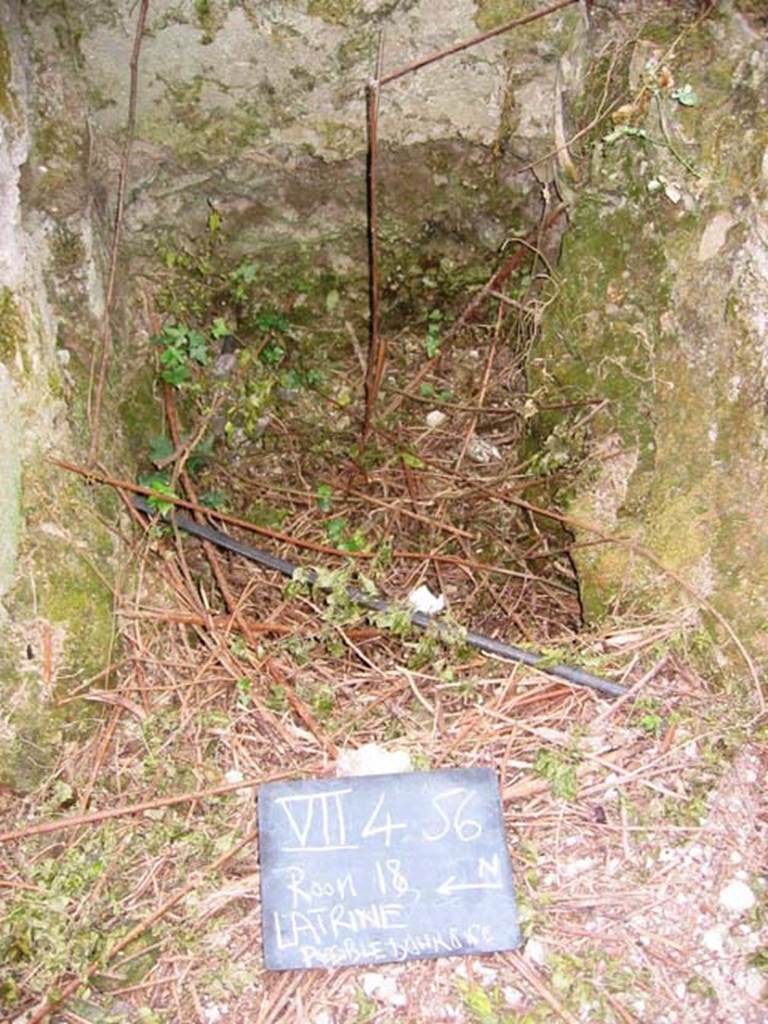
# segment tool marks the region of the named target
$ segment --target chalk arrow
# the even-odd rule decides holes
[[[451,876],[436,889],[437,894],[443,896],[448,896],[461,891],[496,890],[502,889],[502,885],[501,881],[493,882],[478,882],[460,883],[455,881],[455,876]]]

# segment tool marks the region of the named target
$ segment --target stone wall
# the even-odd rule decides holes
[[[82,239],[93,240],[95,228],[86,191],[81,185],[74,193],[66,186],[80,176],[77,165],[31,198],[32,179],[47,174],[35,140],[44,79],[35,72],[17,3],[10,2],[0,9],[0,481],[0,779],[23,788],[45,769],[52,744],[73,741],[82,723],[67,724],[52,711],[52,698],[103,667],[112,635],[110,577],[111,542],[92,509],[92,499],[46,460],[49,454],[70,455],[79,448],[76,426],[83,423],[85,394],[72,376],[70,352],[61,344],[68,324],[77,324],[82,342],[89,344],[100,312],[101,290],[97,260],[84,247]]]
[[[563,496],[569,512],[585,525],[575,531],[579,542],[595,542],[597,533],[614,541],[575,549],[587,620],[596,623],[619,611],[713,624],[705,609],[709,602],[761,658],[768,654],[768,531],[763,513],[768,492],[768,334],[768,45],[760,5],[723,2],[700,25],[685,24],[661,9],[628,41],[618,74],[631,103],[600,127],[593,150],[591,170],[575,204],[559,270],[563,282],[557,301],[546,313],[542,338],[534,353],[533,379],[560,399],[609,399],[581,439],[591,456],[574,490]],[[743,661],[723,634],[713,654],[744,672]]]

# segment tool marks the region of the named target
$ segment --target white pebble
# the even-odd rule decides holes
[[[716,927],[711,927],[703,933],[701,942],[704,948],[714,953],[722,953],[724,950],[724,933],[722,928]]]
[[[504,986],[502,990],[503,997],[506,1004],[509,1008],[513,1009],[519,1006],[523,1000],[523,993],[518,989],[511,986]]]
[[[447,420],[447,415],[440,410],[435,409],[429,412],[426,417],[426,423],[429,428],[436,429],[442,426]]]
[[[563,878],[571,879],[592,869],[595,863],[592,858],[587,857],[585,858],[579,858],[564,864],[562,871]]]
[[[473,971],[485,984],[490,985],[494,984],[497,980],[498,972],[497,970],[476,961],[473,965]]]
[[[371,972],[367,972],[362,975],[361,986],[365,996],[369,998],[375,995],[385,979],[381,974]]]
[[[471,461],[480,464],[487,464],[491,462],[502,460],[502,455],[498,447],[491,442],[484,438],[474,435],[470,440],[467,446],[466,451],[467,455]]]
[[[343,750],[339,756],[337,766],[337,775],[341,776],[350,775],[357,776],[383,774],[391,774],[412,771],[412,765],[409,753],[403,750],[396,750],[390,751],[374,743],[368,743],[357,749]]]
[[[525,957],[532,962],[540,966],[544,966],[546,962],[548,953],[545,944],[540,940],[533,937],[527,941],[524,951]]]
[[[242,782],[244,778],[244,776],[242,772],[236,769],[231,769],[225,773],[225,781],[229,784],[236,784]]]
[[[751,888],[742,880],[734,879],[723,888],[719,895],[719,902],[722,907],[733,913],[743,913],[751,909],[756,904],[756,898]]]
[[[768,981],[760,971],[755,969],[749,969],[743,977],[743,986],[744,990],[749,996],[757,1001],[762,1000],[768,991]]]
[[[406,997],[398,988],[394,978],[372,972],[366,972],[362,977],[361,983],[364,994],[369,998],[374,997],[394,1007],[404,1006],[406,1002]]]

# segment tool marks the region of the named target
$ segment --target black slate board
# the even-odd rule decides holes
[[[506,846],[497,781],[491,769],[475,768],[265,784],[259,791],[259,818],[264,956],[268,969],[322,968],[508,950],[520,944],[512,874]]]

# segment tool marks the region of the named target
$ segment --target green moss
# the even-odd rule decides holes
[[[209,80],[198,74],[187,82],[166,83],[166,99],[144,118],[141,125],[142,134],[149,140],[171,148],[179,160],[183,160],[190,169],[198,170],[220,162],[222,152],[234,158],[245,148],[267,138],[270,126],[278,126],[290,123],[292,116],[271,92],[257,89],[252,97],[235,102],[225,90],[216,95],[217,86],[214,82],[209,94],[203,93]]]
[[[67,277],[76,271],[81,270],[86,258],[85,249],[80,235],[72,231],[64,224],[58,224],[54,231],[51,243],[51,249],[54,271],[63,277]]]
[[[306,11],[310,16],[317,17],[330,24],[337,25],[346,25],[358,6],[357,0],[310,0]]]
[[[18,357],[23,354],[26,341],[26,329],[13,292],[9,287],[2,287],[0,291],[0,360],[10,368],[15,364]]]
[[[10,121],[16,113],[11,90],[12,62],[10,48],[4,32],[0,31],[0,114]]]
[[[581,199],[562,249],[563,282],[532,356],[533,383],[551,388],[555,377],[559,401],[570,401],[597,396],[610,402],[609,410],[599,419],[602,424],[619,432],[627,445],[637,447],[644,465],[652,458],[654,433],[652,414],[656,385],[648,368],[658,342],[660,317],[669,303],[669,277],[663,250],[657,235],[638,236],[637,217],[649,217],[645,209],[642,214],[628,203],[616,211],[604,210],[587,195]],[[534,425],[534,446],[543,443],[563,414],[538,418]]]
[[[111,592],[89,562],[96,564],[99,560],[97,552],[88,555],[87,550],[73,550],[71,543],[64,538],[38,545],[35,557],[47,567],[38,581],[38,596],[41,614],[55,625],[63,626],[65,630],[64,648],[62,656],[62,672],[72,677],[83,679],[103,669],[114,637],[113,609]]]
[[[194,0],[195,15],[198,23],[203,31],[201,42],[205,45],[212,43],[215,23],[211,0]]]
[[[510,21],[530,13],[530,6],[523,0],[475,0],[476,7],[475,22],[482,31],[493,29]]]
[[[65,124],[52,117],[48,118],[42,117],[36,122],[33,132],[33,142],[36,157],[42,163],[48,165],[56,163],[71,164],[70,171],[79,164],[79,158],[83,151],[82,134],[77,128],[70,123]]]
[[[118,409],[118,416],[122,429],[123,439],[135,458],[140,459],[148,452],[150,438],[163,434],[163,420],[162,405],[156,387],[153,359],[148,353],[146,362],[138,368],[131,378],[130,387],[127,394],[121,393]]]

